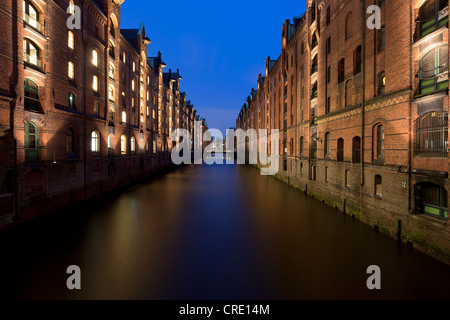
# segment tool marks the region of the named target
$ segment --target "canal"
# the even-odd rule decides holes
[[[258,170],[245,166],[203,166],[181,167],[165,175],[116,193],[35,220],[0,234],[1,261],[0,266],[0,299],[23,299],[381,299],[450,299],[450,267],[396,241],[270,177],[260,176]],[[69,291],[66,286],[66,268],[71,265],[78,265],[81,269],[82,290]],[[381,290],[371,291],[366,288],[366,268],[372,264],[381,267]]]

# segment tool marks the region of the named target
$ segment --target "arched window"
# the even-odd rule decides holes
[[[444,0],[429,0],[424,2],[420,9],[419,14],[420,28],[420,32],[419,37],[423,37],[443,26],[448,22],[448,17],[440,18],[438,14],[443,9],[448,6],[448,1]]]
[[[98,132],[94,131],[93,131],[91,135],[91,150],[93,153],[97,153],[100,152],[100,136]]]
[[[343,162],[344,160],[344,139],[340,138],[337,142],[337,161],[339,162]]]
[[[448,197],[447,190],[436,184],[428,182],[418,183],[420,184],[415,185],[415,197],[416,213],[421,214],[426,214],[438,218],[445,220],[448,220]]]
[[[135,80],[133,79],[131,83],[132,92],[133,91],[135,91]]]
[[[121,137],[121,154],[125,154],[127,153],[126,148],[126,137],[127,136],[123,135]]]
[[[343,58],[339,61],[338,66],[338,83],[340,83],[344,81],[345,79],[345,59]]]
[[[115,37],[115,28],[114,23],[112,19],[110,19],[110,34],[114,39]]]
[[[24,39],[23,46],[24,44],[24,59],[26,64],[32,67],[36,68],[40,70],[42,69],[42,63],[40,59],[40,50],[38,46],[35,43],[28,39]]]
[[[354,75],[359,74],[362,70],[362,48],[363,47],[359,46],[355,49],[354,54]]]
[[[375,175],[374,182],[374,196],[379,199],[382,199],[382,179],[381,175]]]
[[[68,100],[69,104],[69,108],[75,110],[76,108],[76,101],[75,94],[72,92],[69,93],[69,98]]]
[[[345,89],[345,106],[352,106],[353,104],[353,87],[351,79],[346,82]]]
[[[121,117],[121,121],[124,125],[125,123],[126,125],[127,119],[126,111],[122,111]]]
[[[35,29],[39,32],[42,32],[42,26],[40,22],[39,21],[39,12],[35,6],[29,1],[25,0],[23,4],[24,22],[28,25]]]
[[[423,155],[431,157],[448,157],[448,112],[439,112],[435,111],[424,114],[416,120],[415,127],[416,134],[415,141],[415,155]]]
[[[94,66],[98,66],[98,51],[94,49],[92,52],[92,63]]]
[[[448,79],[442,79],[445,81],[441,81],[438,76],[447,72],[448,72],[448,45],[446,44],[438,47],[433,48],[420,59],[419,66],[420,66],[419,73],[419,94],[422,95],[428,94],[440,90],[448,88]]]
[[[26,78],[24,82],[24,106],[25,110],[40,111],[41,107],[39,99],[39,89],[37,84],[31,80]]]
[[[324,157],[330,157],[331,151],[331,136],[330,132],[326,132],[328,133],[325,133],[324,144]]]
[[[382,124],[378,124],[374,126],[373,131],[373,160],[384,160],[384,137],[385,139],[384,127]]]
[[[350,38],[352,35],[352,12],[349,12],[347,15],[345,22],[345,38],[346,40]]]
[[[31,162],[38,161],[39,159],[39,155],[38,151],[39,141],[38,127],[32,122],[30,121],[25,124],[25,159],[27,162]]]
[[[358,136],[357,136],[353,138],[352,145],[352,162],[356,163],[360,163],[361,161],[361,138]]]
[[[70,31],[69,29],[68,34],[68,45],[69,49],[70,49],[74,50],[75,48],[75,37],[73,31]]]
[[[135,151],[135,138],[133,137],[132,136],[130,140],[130,144],[131,152],[134,153],[135,153],[136,149]]]

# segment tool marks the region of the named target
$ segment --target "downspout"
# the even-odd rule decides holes
[[[82,40],[83,48],[83,52],[84,62],[83,66],[84,70],[83,85],[83,94],[84,108],[83,113],[84,111],[83,120],[83,142],[84,146],[83,165],[83,191],[84,199],[86,199],[87,193],[87,185],[86,187],[87,179],[87,175],[86,171],[87,167],[87,147],[88,142],[86,132],[87,128],[86,123],[87,106],[86,95],[86,89],[87,79],[86,81],[87,74],[86,70],[87,54],[87,39],[84,39],[84,32],[82,28],[81,31]],[[84,27],[84,15],[83,13],[81,23]],[[82,9],[84,10],[84,4]]]
[[[13,156],[14,160],[13,171],[13,218],[16,223],[20,219],[19,214],[19,178],[17,156],[17,141],[15,137],[15,112],[17,96],[16,90],[18,83],[18,46],[18,7],[17,1],[12,1],[12,44],[13,52],[12,56],[13,60],[13,70],[10,82],[10,90],[12,98],[10,102],[10,144],[13,149]]]
[[[365,120],[365,69],[366,71],[365,64],[365,60],[366,42],[365,44],[366,36],[366,27],[365,23],[366,19],[365,15],[366,13],[365,0],[362,0],[362,39],[363,37],[362,46],[362,93],[361,116],[361,142],[360,149],[361,157],[360,161],[361,165],[361,173],[360,196],[360,201],[359,220],[361,221],[362,214],[363,208],[363,189],[365,181],[364,168],[364,146],[365,138],[364,140]]]
[[[409,45],[410,51],[409,57],[410,71],[410,90],[409,113],[408,118],[409,116],[409,137],[408,160],[408,212],[410,213],[412,210],[412,192],[411,194],[412,188],[411,189],[412,180],[412,155],[413,141],[412,134],[413,136],[412,125],[412,101],[414,93],[412,89],[413,87],[413,69],[412,54],[413,34],[413,30],[411,25],[410,27],[410,47]],[[410,1],[410,19],[409,23],[411,24],[413,17],[413,9],[411,0]]]

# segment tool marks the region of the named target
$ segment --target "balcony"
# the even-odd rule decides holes
[[[37,56],[24,53],[24,61],[25,65],[37,70],[43,72],[43,63]]]
[[[441,28],[442,27],[447,25],[448,21],[448,17],[449,7],[447,6],[436,14],[433,18],[423,21],[417,21],[417,23],[415,41],[417,41],[422,38]]]
[[[24,12],[24,23],[32,28],[38,32],[42,34],[44,33],[44,26],[39,22]]]
[[[419,85],[416,94],[415,98],[417,98],[437,92],[447,90],[449,86],[448,71],[445,72],[440,74],[432,78],[419,80]]]

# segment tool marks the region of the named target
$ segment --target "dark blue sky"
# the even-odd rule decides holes
[[[235,125],[235,120],[252,87],[256,87],[258,73],[264,73],[265,57],[277,58],[281,49],[281,28],[284,20],[304,13],[306,0],[288,1],[283,2],[254,0],[248,1],[195,1],[183,0],[161,1],[126,0],[122,6],[121,28],[138,28],[141,22],[145,23],[146,32],[153,42],[149,46],[149,56],[155,56],[159,50],[167,66],[164,71],[179,69],[183,77],[181,90],[187,92],[187,99],[193,103],[200,115],[206,119],[210,128],[220,129],[224,133],[227,128]]]

